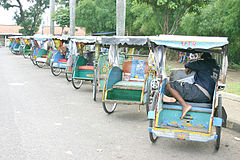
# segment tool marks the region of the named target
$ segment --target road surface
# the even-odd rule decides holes
[[[200,160],[209,159],[213,160],[230,159],[236,160],[240,158],[240,141],[236,141],[233,137],[240,137],[239,133],[227,129],[223,129],[221,147],[218,153],[214,152],[214,142],[203,143],[160,138],[155,145],[151,143],[148,136],[148,122],[146,117],[145,108],[137,106],[120,105],[112,115],[108,115],[103,111],[101,103],[101,95],[98,95],[97,103],[92,100],[92,91],[90,83],[84,83],[80,90],[75,90],[72,86],[72,84],[67,82],[64,75],[57,77],[53,76],[49,68],[45,68],[41,69],[33,65],[29,59],[24,59],[22,55],[18,56],[11,54],[7,48],[0,48],[0,152],[0,160],[93,160],[97,159],[112,160],[112,159],[133,160],[159,159],[164,160],[181,159],[188,160]]]

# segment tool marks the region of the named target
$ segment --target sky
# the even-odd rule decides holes
[[[8,10],[2,9],[4,8],[0,6],[0,24],[5,25],[16,25],[16,23],[14,19],[13,19],[15,11],[17,10],[16,8],[12,8]],[[49,9],[47,9],[44,14],[43,17],[44,21],[44,25],[50,25],[50,13]],[[21,0],[23,5],[24,10],[25,9],[27,8],[32,4],[30,3],[29,3],[25,0]],[[12,0],[15,1],[16,3],[16,0]]]

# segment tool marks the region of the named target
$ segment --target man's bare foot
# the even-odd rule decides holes
[[[191,105],[186,105],[188,106],[184,106],[182,112],[181,120],[183,120],[183,119],[187,113],[189,111],[193,108],[192,107]]]
[[[170,97],[165,95],[163,95],[163,102],[172,103],[176,102],[176,99],[174,97]]]

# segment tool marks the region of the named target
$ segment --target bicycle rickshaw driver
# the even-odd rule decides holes
[[[164,95],[163,96],[163,101],[166,102],[176,102],[176,99],[181,104],[183,108],[182,113],[181,120],[184,118],[187,113],[187,112],[191,110],[192,106],[187,103],[186,101],[190,102],[203,103],[207,103],[211,102],[216,82],[217,82],[220,70],[220,68],[215,59],[212,59],[212,57],[209,53],[205,52],[206,53],[203,53],[200,60],[189,62],[185,65],[185,70],[186,74],[190,74],[192,70],[193,71],[197,72],[196,73],[194,77],[195,82],[192,84],[186,82],[176,81],[171,82],[167,83]],[[172,97],[169,96],[174,96]]]

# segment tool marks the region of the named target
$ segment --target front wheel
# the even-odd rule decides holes
[[[92,85],[93,89],[93,100],[96,101],[97,89],[97,73],[95,68],[94,73],[94,77]]]
[[[158,137],[156,136],[151,132],[149,132],[149,137],[152,143],[155,143],[157,141]],[[153,121],[155,120],[150,119],[149,122],[149,127],[153,128],[151,127],[153,127],[155,122]]]
[[[60,68],[56,67],[51,67],[51,71],[54,76],[59,76],[60,75],[62,70]]]
[[[117,103],[107,103],[107,104],[104,102],[102,102],[103,108],[106,113],[110,114],[114,112],[117,106]]]
[[[33,55],[31,53],[30,58],[31,60],[34,65],[36,65],[36,61]]]
[[[216,126],[216,133],[217,137],[215,147],[216,150],[218,151],[220,147],[221,132],[221,128],[223,127],[219,126]],[[217,109],[218,107],[217,112],[217,117],[222,118],[222,97],[223,96],[219,95],[218,100],[218,104]]]
[[[73,78],[72,79],[72,83],[74,88],[76,89],[80,89],[80,88],[82,85],[83,81],[79,79]]]
[[[149,105],[149,107],[150,111],[154,111],[156,109],[157,105],[158,97],[158,93],[157,92],[153,92],[153,99],[151,105]],[[149,132],[149,137],[152,143],[155,143],[157,141],[158,137],[153,134],[152,132]],[[153,128],[154,126],[155,120],[151,119],[149,121],[149,128]]]
[[[151,93],[150,87],[150,83],[148,81],[147,83],[147,92],[146,105],[146,112],[148,115],[149,109],[149,108],[152,102],[151,101],[150,93]]]

